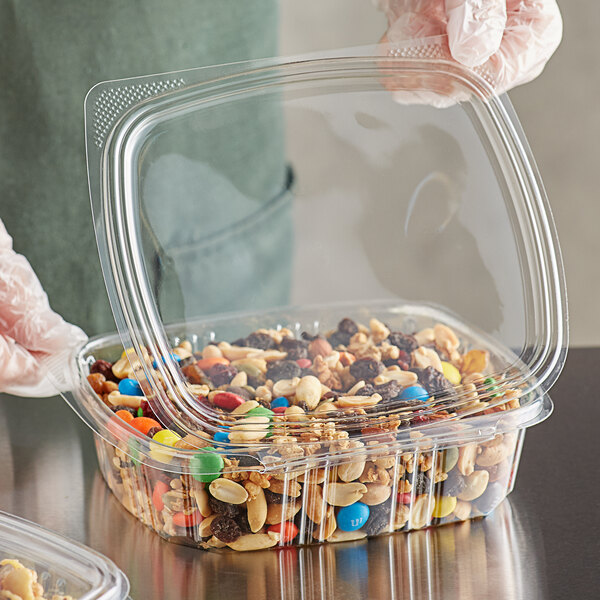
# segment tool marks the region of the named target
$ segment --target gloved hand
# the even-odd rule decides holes
[[[476,71],[491,83],[496,93],[500,94],[516,86],[530,81],[539,75],[561,41],[562,35],[562,19],[555,0],[373,0],[387,14],[389,27],[381,42],[406,49],[423,47],[425,41],[429,46],[428,51],[435,50],[433,55],[441,58],[452,59]]]
[[[0,392],[24,396],[46,397],[57,394],[56,384],[64,388],[69,372],[68,359],[73,349],[82,345],[88,337],[81,329],[67,323],[50,308],[47,296],[27,260],[12,249],[12,240],[0,219]],[[53,383],[45,377],[50,371],[54,375]]]

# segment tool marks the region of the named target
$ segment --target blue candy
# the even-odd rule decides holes
[[[285,407],[289,407],[289,403],[288,399],[282,396],[275,398],[271,403],[271,408]]]
[[[174,353],[170,353],[172,354],[170,355],[172,359],[179,363],[183,359]],[[153,364],[153,368],[156,369],[158,368],[158,365],[156,360],[154,360],[152,364]],[[165,358],[163,356],[162,360],[164,364],[165,362]]]
[[[398,398],[402,401],[412,401],[419,400],[424,402],[428,400],[429,396],[425,388],[420,385],[413,385],[404,389]]]
[[[120,381],[118,385],[118,390],[122,395],[135,396],[144,396],[144,394],[139,383],[135,380],[130,378],[125,378]]]
[[[229,443],[229,435],[228,433],[219,431],[214,434],[213,438],[216,444],[217,443]]]
[[[357,530],[364,526],[369,517],[370,511],[369,506],[361,502],[357,502],[355,503],[340,509],[337,515],[337,524],[340,529],[348,532]]]

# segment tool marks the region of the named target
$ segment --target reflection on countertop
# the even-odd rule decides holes
[[[502,503],[490,517],[474,521],[360,541],[300,548],[296,547],[242,554],[229,551],[209,552],[168,543],[142,525],[121,507],[97,472],[93,484],[88,524],[90,545],[114,560],[130,577],[133,598],[153,600],[232,598],[283,600],[299,598],[306,600],[372,598],[379,600],[430,599],[465,600],[487,598],[525,598],[532,600],[545,597],[543,564],[535,564],[540,552],[534,548],[540,541],[529,521],[525,523],[509,500]]]

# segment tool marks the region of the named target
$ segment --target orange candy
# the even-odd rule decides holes
[[[116,416],[121,418],[124,422],[130,423],[134,420],[134,416],[129,411],[125,410],[120,410],[115,413]]]
[[[211,358],[206,358],[198,360],[196,364],[201,370],[205,372],[215,365],[220,364],[229,365],[230,361],[223,357],[209,357]]]
[[[182,512],[175,513],[173,516],[173,524],[180,527],[191,527],[200,523],[203,519],[201,513],[197,510],[188,515]]]
[[[160,512],[164,509],[164,503],[161,497],[171,489],[167,484],[162,481],[157,481],[153,491],[152,497],[152,501],[156,510]]]
[[[146,417],[137,417],[133,418],[129,424],[137,430],[141,432],[142,434],[147,435],[149,431],[153,428],[157,428],[162,429],[162,426],[156,420]]]

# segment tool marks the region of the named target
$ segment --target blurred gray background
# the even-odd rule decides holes
[[[511,91],[510,95],[539,167],[552,207],[562,248],[568,288],[571,346],[600,345],[600,322],[597,306],[600,295],[600,270],[597,263],[600,257],[598,173],[597,161],[600,156],[600,111],[597,107],[600,93],[600,72],[598,68],[600,55],[600,3],[589,1],[583,2],[559,2],[564,22],[563,42],[541,76],[533,82]],[[385,30],[386,21],[369,0],[307,0],[301,2],[281,0],[281,55],[288,55],[375,43]]]

